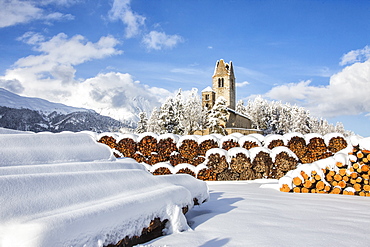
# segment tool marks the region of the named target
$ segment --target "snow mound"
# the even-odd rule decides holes
[[[203,142],[209,140],[211,140],[219,144],[219,139],[213,135],[204,135],[206,136],[202,136],[198,139],[198,143],[199,145]]]
[[[270,158],[271,157],[274,163],[275,161],[275,159],[278,154],[284,152],[298,161],[299,159],[294,152],[292,152],[289,148],[282,146],[278,146],[280,147],[276,147],[271,150]]]
[[[108,146],[96,142],[90,135],[82,133],[71,133],[63,132],[55,134],[49,133],[27,134],[12,134],[0,135],[0,146],[2,147],[0,150],[0,166],[7,166],[26,165],[37,164],[60,163],[64,163],[77,161],[84,162],[100,160],[113,160],[115,159],[111,150]]]
[[[25,131],[22,131],[10,129],[0,127],[0,134],[29,134],[34,132]]]
[[[270,144],[271,142],[276,140],[280,140],[284,142],[284,146],[285,145],[287,144],[287,140],[281,135],[275,134],[269,134],[271,135],[267,135],[264,140],[264,147],[266,147],[267,148]]]
[[[228,150],[228,155],[230,159],[237,156],[237,154],[242,153],[240,154],[244,154],[246,157],[250,157],[250,152],[246,149],[239,147],[235,147]]]
[[[176,232],[190,229],[182,212],[183,207],[191,208],[195,202],[203,202],[209,199],[208,188],[205,182],[196,179],[188,175],[152,176],[144,166],[129,158],[123,159],[115,159],[108,147],[95,141],[90,135],[81,133],[64,133],[58,134],[44,133],[19,135],[15,134],[0,135],[1,149],[0,186],[2,190],[0,198],[0,246],[100,246],[116,243],[125,237],[140,236],[143,228],[148,227],[153,218],[167,219],[166,233]]]

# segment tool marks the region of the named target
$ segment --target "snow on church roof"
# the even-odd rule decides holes
[[[206,88],[201,91],[203,92],[214,92],[214,90],[209,86],[207,87]]]

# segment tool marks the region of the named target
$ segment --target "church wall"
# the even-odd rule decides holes
[[[226,124],[226,128],[241,128],[250,129],[252,124],[250,119],[247,118],[236,114],[232,112],[230,112],[229,115],[228,120]]]

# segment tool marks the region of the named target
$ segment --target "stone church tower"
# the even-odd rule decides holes
[[[208,87],[202,91],[202,98],[203,106],[209,109],[211,109],[218,97],[223,96],[227,101],[227,105],[229,109],[235,110],[235,101],[236,96],[235,87],[235,77],[232,62],[226,64],[223,59],[218,60],[216,63],[214,73],[212,77],[212,88]]]

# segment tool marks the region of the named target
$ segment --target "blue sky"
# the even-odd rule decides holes
[[[347,129],[364,136],[370,136],[369,120],[370,106],[370,2],[353,0],[303,1],[191,0],[183,1],[161,0],[152,1],[144,0],[40,0],[36,1],[0,0],[0,86],[21,95],[38,97],[75,106],[91,108],[110,116],[131,115],[125,106],[132,97],[146,97],[149,106],[156,105],[181,87],[186,92],[194,87],[200,90],[210,85],[215,62],[219,59],[233,62],[238,84],[237,98],[246,100],[257,95],[273,100],[279,100],[306,107],[314,116],[327,118],[331,122],[342,121]]]

